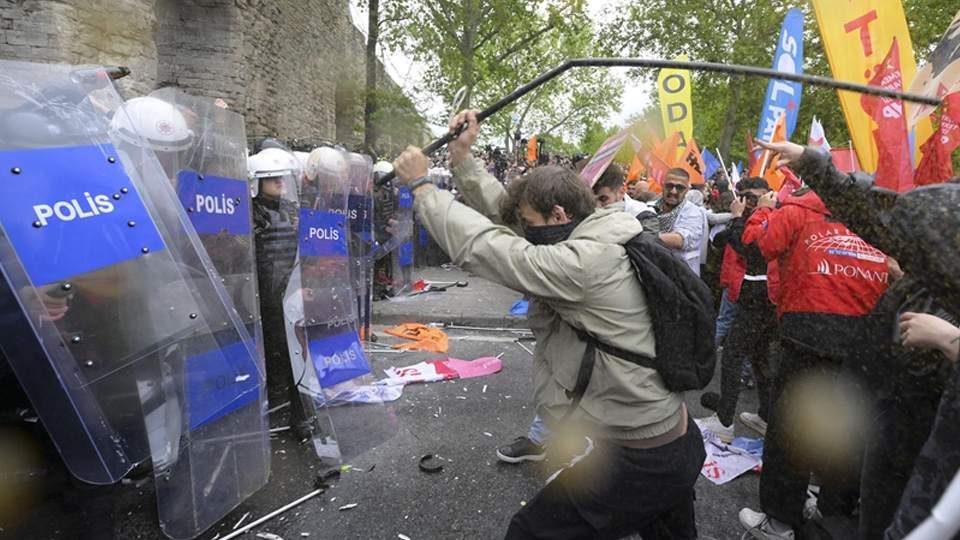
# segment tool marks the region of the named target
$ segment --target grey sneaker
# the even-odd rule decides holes
[[[788,530],[781,532],[777,531],[770,522],[770,518],[764,513],[754,511],[748,508],[743,508],[739,514],[739,519],[742,525],[753,538],[760,540],[795,540],[795,534],[793,530]]]
[[[765,437],[767,428],[767,422],[762,419],[758,414],[749,412],[742,412],[739,417],[743,424],[759,433],[760,435]]]
[[[498,448],[496,453],[499,460],[509,463],[519,463],[525,461],[541,461],[545,459],[545,449],[544,445],[538,445],[534,443],[527,437],[519,437],[512,443]]]

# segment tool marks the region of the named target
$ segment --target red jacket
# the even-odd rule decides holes
[[[726,244],[721,267],[720,280],[721,286],[728,288],[727,294],[729,302],[736,303],[739,297],[739,294],[746,268],[746,259],[735,251],[729,244]]]
[[[777,308],[778,316],[790,312],[823,313],[852,316],[859,316],[868,312],[887,288],[889,280],[885,255],[862,240],[843,225],[833,220],[820,199],[813,191],[806,191],[800,195],[787,198],[780,209],[759,208],[747,221],[743,237],[745,244],[757,239],[758,245],[766,260],[778,260],[781,289],[778,296]]]

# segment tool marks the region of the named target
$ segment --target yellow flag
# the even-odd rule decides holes
[[[882,66],[885,57],[896,37],[900,45],[902,79],[904,87],[908,87],[917,75],[916,63],[902,4],[899,0],[848,0],[840,2],[832,0],[812,0],[821,34],[834,78],[844,81],[867,84]],[[864,170],[876,171],[878,154],[872,133],[877,127],[871,116],[860,105],[860,94],[847,91],[838,91],[839,96],[855,148]],[[927,118],[916,124],[916,160],[920,159],[919,146],[932,132],[932,125]]]
[[[671,69],[661,69],[658,78],[658,88],[664,132],[668,134],[675,132],[679,132],[679,140],[677,144],[678,152],[683,150],[692,136],[693,124],[689,70]],[[688,56],[682,55],[673,60],[688,61]]]

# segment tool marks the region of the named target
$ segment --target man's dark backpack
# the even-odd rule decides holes
[[[579,337],[588,343],[574,391],[568,393],[576,407],[585,390],[592,372],[596,349],[658,371],[666,387],[673,391],[703,390],[713,377],[716,361],[715,335],[716,314],[710,289],[690,268],[685,261],[680,258],[655,235],[641,233],[630,239],[624,246],[641,282],[652,317],[657,346],[657,357],[653,358],[627,351],[600,341],[584,330],[574,327]]]

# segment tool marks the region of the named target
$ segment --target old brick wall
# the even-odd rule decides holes
[[[195,96],[222,98],[246,117],[248,136],[319,137],[352,142],[361,136],[352,129],[362,121],[362,92],[364,77],[364,36],[352,24],[347,0],[0,0],[0,59],[77,64],[124,65],[134,73],[119,82],[126,99],[172,84]],[[380,82],[394,85],[380,66]]]

